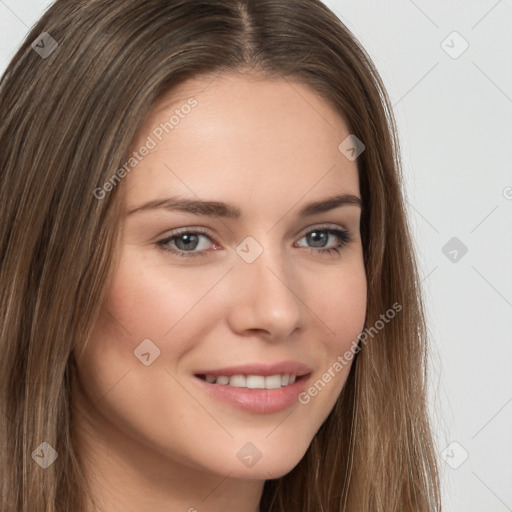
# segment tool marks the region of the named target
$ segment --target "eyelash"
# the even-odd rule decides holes
[[[337,236],[340,242],[337,246],[326,248],[320,248],[308,247],[312,252],[329,255],[339,254],[341,249],[353,241],[352,233],[345,229],[335,228],[322,226],[310,230],[303,235],[301,239],[314,232],[325,232],[325,233]],[[204,235],[212,242],[212,240],[207,232],[199,228],[191,229],[185,228],[173,233],[171,236],[157,242],[156,243],[157,248],[166,252],[174,254],[180,257],[190,258],[191,257],[205,256],[208,251],[189,252],[191,251],[183,251],[173,248],[169,248],[168,243],[184,234],[193,235]]]

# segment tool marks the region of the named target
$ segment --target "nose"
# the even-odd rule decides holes
[[[263,333],[272,340],[286,339],[296,330],[302,327],[306,319],[306,308],[298,277],[294,272],[293,266],[285,264],[282,254],[278,251],[271,253],[265,250],[254,262],[248,263],[240,259],[237,263],[231,277],[233,290],[228,317],[228,321],[233,331],[244,335],[257,332]]]

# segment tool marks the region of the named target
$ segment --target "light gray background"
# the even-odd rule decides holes
[[[512,0],[425,1],[325,0],[362,43],[376,64],[391,98],[399,128],[406,182],[405,192],[422,274],[432,346],[430,400],[442,473],[445,510],[449,512],[501,512],[512,511],[512,217]],[[46,0],[0,0],[0,71],[4,69],[28,31],[51,2]],[[443,248],[454,236],[456,245]],[[469,46],[459,56],[465,40]]]

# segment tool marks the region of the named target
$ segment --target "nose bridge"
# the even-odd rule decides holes
[[[250,329],[265,330],[274,337],[284,337],[292,333],[299,325],[303,316],[302,305],[295,290],[299,284],[298,276],[294,276],[294,267],[285,261],[286,254],[278,247],[264,247],[260,244],[256,245],[254,240],[246,240],[236,249],[239,256],[236,266],[235,278],[238,283],[239,289],[233,304],[231,320],[238,331]]]

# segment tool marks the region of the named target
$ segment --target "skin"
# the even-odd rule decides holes
[[[359,227],[361,211],[358,205],[347,205],[302,219],[297,213],[305,204],[343,193],[360,196],[356,162],[346,158],[337,147],[350,134],[341,116],[312,90],[293,81],[232,73],[189,81],[159,100],[138,132],[133,148],[139,148],[156,127],[193,96],[199,102],[124,179],[126,212],[151,200],[177,195],[193,199],[224,201],[241,209],[241,219],[213,217],[159,208],[125,215],[120,256],[98,321],[78,365],[77,381],[73,383],[73,402],[78,419],[74,426],[78,451],[83,457],[87,479],[100,510],[107,512],[175,511],[257,511],[265,479],[283,477],[297,465],[336,402],[351,367],[347,364],[308,404],[295,403],[290,408],[266,415],[240,410],[209,395],[196,384],[193,374],[199,370],[255,362],[301,361],[314,370],[309,382],[315,383],[348,348],[363,329],[366,309],[366,281]],[[184,258],[158,247],[157,242],[167,239],[179,228],[202,228],[208,231],[190,251],[204,255]],[[306,234],[316,227],[326,248],[338,246],[341,239],[320,230],[324,226],[349,230],[353,239],[333,255],[318,252],[322,247]],[[144,338],[152,340],[161,354],[147,367],[133,354]],[[250,264],[236,252],[237,246],[250,235],[264,251]],[[261,452],[261,459],[250,468],[241,462],[236,453],[249,441]],[[183,238],[177,238],[166,247],[184,250]]]

